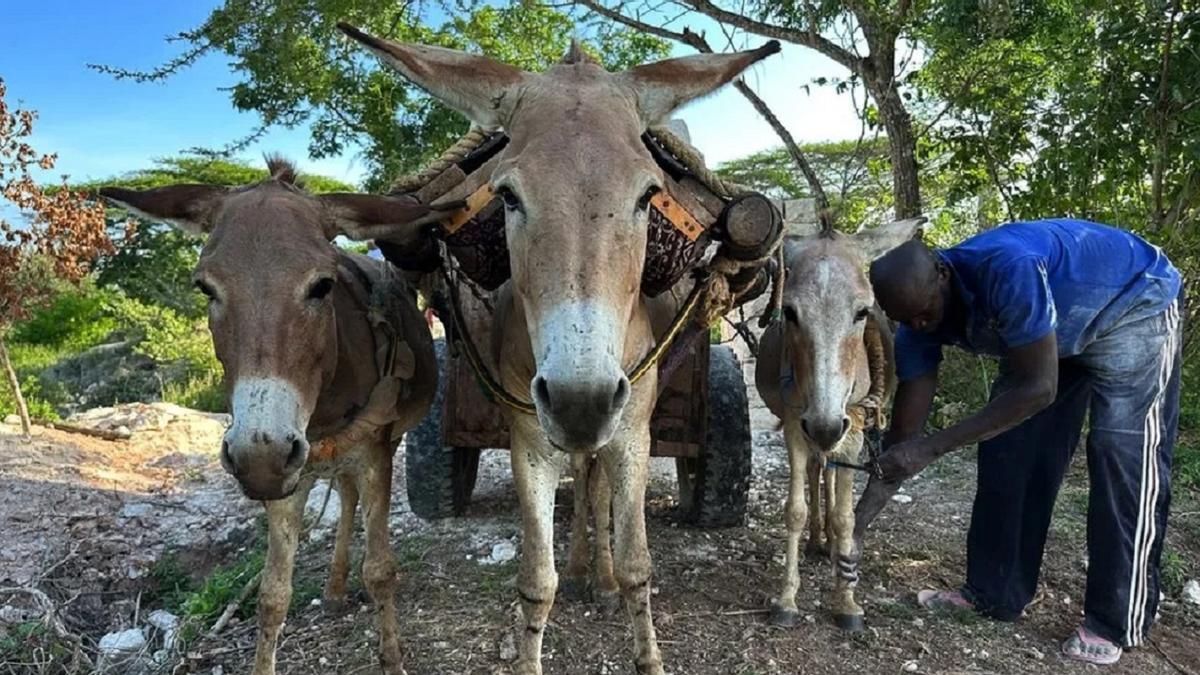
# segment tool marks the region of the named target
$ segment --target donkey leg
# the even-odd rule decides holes
[[[354,532],[354,521],[359,498],[358,489],[354,476],[343,473],[337,475],[337,489],[340,505],[340,512],[329,574],[323,596],[323,605],[326,612],[337,612],[344,609],[347,592],[347,584],[350,566],[350,545]]]
[[[362,464],[358,478],[362,497],[366,547],[362,565],[362,575],[364,583],[375,607],[378,628],[381,671],[387,675],[404,675],[395,594],[396,571],[390,541],[389,521],[393,462],[392,448],[389,443],[372,448],[370,456]]]
[[[784,515],[787,532],[785,548],[784,577],[780,595],[771,608],[771,623],[789,628],[796,624],[799,614],[795,599],[800,584],[799,567],[799,545],[801,534],[809,515],[806,500],[805,481],[810,457],[807,444],[804,440],[798,423],[785,423],[785,439],[788,449],[790,473],[789,488]]]
[[[593,563],[594,577],[594,600],[600,605],[603,612],[610,616],[620,609],[620,587],[615,575],[612,545],[612,498],[611,483],[603,466],[596,463],[593,467],[589,488],[592,507],[595,517],[595,539]]]
[[[595,472],[594,459],[586,455],[579,454],[572,456],[571,461],[574,487],[572,525],[568,562],[561,585],[564,596],[573,601],[585,602],[589,599],[588,588],[589,562],[590,557],[588,527],[590,474]]]
[[[838,496],[838,486],[836,478],[837,469],[827,468],[824,472],[824,516],[823,522],[825,531],[826,548],[831,560],[835,554],[835,547],[836,531],[833,516],[835,512]]]
[[[853,487],[854,475],[850,469],[837,469],[836,474],[836,485],[835,504],[830,516],[835,534],[831,544],[831,550],[835,575],[835,585],[832,607],[837,625],[844,630],[855,632],[863,630],[863,610],[855,600],[854,591],[858,581],[859,554],[853,537],[854,521]]]
[[[614,536],[615,571],[617,580],[633,625],[636,672],[640,675],[663,675],[664,671],[653,624],[650,604],[651,590],[651,560],[649,555],[645,522],[644,499],[648,472],[650,439],[648,425],[644,425],[642,430],[625,432],[636,437],[629,439],[618,439],[602,452],[603,467],[610,480],[615,527]]]
[[[305,480],[291,497],[283,499],[264,502],[268,524],[268,547],[258,595],[258,632],[253,675],[275,675],[275,654],[279,636],[291,601],[293,565],[300,532],[302,511],[312,480]]]
[[[806,556],[810,558],[827,558],[829,554],[828,542],[824,532],[827,510],[823,510],[821,506],[821,486],[822,464],[818,454],[814,453],[809,455],[807,463],[808,513],[808,539],[805,549]]]
[[[516,675],[542,675],[541,659],[543,636],[557,587],[553,546],[553,512],[556,488],[560,472],[559,458],[553,455],[556,451],[547,444],[536,425],[530,430],[514,419],[511,459],[512,469],[519,499],[523,533],[517,587],[522,611],[523,625],[518,627],[518,661],[513,668]]]

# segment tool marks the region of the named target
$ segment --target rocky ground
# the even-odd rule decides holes
[[[867,631],[851,637],[835,629],[822,599],[833,583],[828,562],[805,562],[799,599],[805,621],[789,631],[769,625],[765,611],[782,575],[782,505],[787,475],[786,454],[772,417],[756,408],[754,474],[748,522],[743,528],[695,530],[677,520],[673,462],[655,459],[647,506],[651,552],[655,564],[654,613],[666,669],[675,674],[721,674],[909,672],[1051,673],[1092,671],[1059,658],[1058,643],[1079,620],[1083,595],[1086,477],[1081,455],[1059,500],[1038,597],[1019,624],[996,624],[965,614],[928,615],[915,606],[914,590],[960,582],[974,468],[969,452],[949,458],[907,485],[902,500],[889,506],[872,530],[862,568],[859,596],[867,611]],[[215,461],[222,420],[156,404],[95,413],[83,424],[131,429],[129,440],[105,441],[42,428],[28,445],[8,425],[0,430],[0,673],[108,671],[246,673],[253,649],[254,621],[237,617],[218,635],[184,642],[188,615],[151,614],[166,604],[162,591],[163,559],[198,579],[236,564],[257,550],[259,506],[243,499]],[[428,524],[412,514],[404,497],[403,462],[398,462],[392,519],[394,548],[400,563],[399,605],[409,673],[509,673],[517,608],[514,585],[519,526],[506,452],[490,451],[484,455],[473,505],[463,518]],[[328,505],[325,522],[312,525],[298,562],[297,596],[279,652],[280,673],[375,673],[373,622],[361,591],[346,614],[327,614],[318,600],[331,545]],[[1200,673],[1200,606],[1189,604],[1177,587],[1200,574],[1200,511],[1194,494],[1178,493],[1168,544],[1168,576],[1173,587],[1150,645],[1126,655],[1113,673]],[[559,598],[546,637],[546,674],[632,673],[628,621],[587,602]],[[57,610],[58,629],[83,645],[75,664],[72,649],[20,651],[23,645],[45,645],[24,635],[49,606]],[[558,561],[565,559],[572,487],[564,478],[556,510]],[[324,499],[319,490],[309,503],[315,518]]]

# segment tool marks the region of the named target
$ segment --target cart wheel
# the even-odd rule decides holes
[[[713,346],[710,355],[708,376],[707,425],[706,443],[697,458],[676,460],[680,486],[681,504],[695,524],[701,527],[730,527],[744,524],[752,464],[752,439],[750,430],[749,405],[742,368],[731,348],[724,346]]]
[[[477,479],[480,449],[470,448],[443,447],[441,430],[447,371],[446,365],[447,349],[444,338],[434,340],[434,347],[439,366],[439,377],[436,396],[426,417],[406,435],[405,461],[407,494],[410,506],[414,513],[427,521],[461,515],[468,505]]]

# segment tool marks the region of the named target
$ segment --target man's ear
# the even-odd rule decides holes
[[[115,187],[104,187],[99,192],[100,196],[116,206],[123,208],[140,217],[150,220],[166,222],[190,234],[207,234],[212,230],[222,197],[226,194],[228,188],[216,186],[195,184],[184,184],[141,191]]]

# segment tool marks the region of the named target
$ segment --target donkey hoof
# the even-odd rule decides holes
[[[796,610],[786,609],[774,603],[770,609],[770,623],[773,625],[786,628],[794,628],[799,622],[799,612]]]
[[[588,583],[586,578],[568,577],[561,581],[559,588],[559,594],[571,602],[585,603],[591,600],[591,595]]]
[[[613,590],[596,590],[594,593],[594,602],[599,606],[602,616],[610,618],[619,613],[622,603],[620,592]]]
[[[863,615],[859,614],[839,614],[835,616],[835,622],[838,628],[849,633],[858,633],[863,631],[865,627],[864,622]]]

